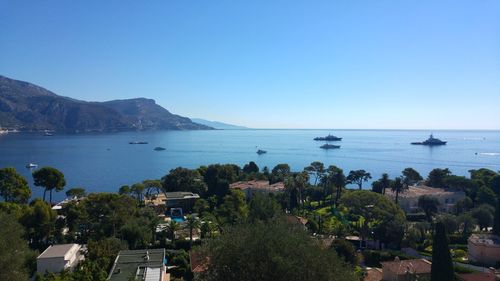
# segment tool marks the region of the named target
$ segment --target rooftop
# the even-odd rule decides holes
[[[500,237],[492,234],[473,234],[469,237],[469,241],[475,244],[479,244],[491,246],[500,246]]]
[[[68,252],[74,248],[74,250],[78,250],[81,246],[77,244],[61,244],[57,245],[52,245],[47,248],[43,253],[38,256],[38,259],[49,258],[63,258]]]
[[[248,188],[255,189],[272,190],[276,191],[280,191],[285,189],[284,183],[283,182],[279,182],[272,184],[271,185],[269,181],[261,180],[254,180],[250,181],[241,181],[230,184],[230,188],[233,189],[239,189],[243,190]]]
[[[493,273],[487,272],[482,272],[478,273],[474,273],[460,274],[458,276],[458,280],[463,281],[495,281],[495,276]]]
[[[133,250],[119,251],[109,275],[108,280],[118,281],[122,280],[127,281],[133,276],[140,278],[137,280],[157,281],[161,281],[161,273],[162,273],[165,260],[165,249],[150,249],[148,250],[145,249],[141,250]]]
[[[424,259],[402,260],[398,260],[396,257],[396,261],[381,262],[383,271],[386,270],[396,273],[398,275],[406,274],[408,272],[420,274],[425,273],[431,273],[431,262]]]
[[[161,193],[144,199],[146,205],[150,204],[155,205],[160,205],[165,204],[166,201],[171,200],[195,199],[201,198],[198,194],[190,192],[167,192],[165,193]]]
[[[207,270],[208,262],[208,258],[204,256],[201,252],[191,250],[189,253],[190,259],[190,263],[192,271],[192,272],[197,273],[203,272]]]
[[[367,268],[366,272],[366,276],[364,277],[363,281],[378,281],[382,280],[383,274],[382,275],[382,270],[379,268]]]
[[[424,195],[441,196],[448,196],[463,193],[462,191],[454,191],[446,190],[442,188],[436,188],[422,185],[420,186],[410,186],[409,189],[404,192],[399,194],[399,198],[417,198]],[[390,192],[385,193],[391,196],[395,196],[395,193],[391,192]]]

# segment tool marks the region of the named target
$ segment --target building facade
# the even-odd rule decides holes
[[[466,197],[464,191],[456,191],[446,190],[442,188],[436,188],[425,186],[412,186],[407,190],[399,194],[398,199],[398,203],[405,212],[410,213],[418,211],[418,199],[424,195],[433,197],[437,199],[440,204],[438,208],[438,212],[444,212],[448,213],[452,212],[454,205],[459,201]],[[396,195],[393,191],[386,192],[386,196],[390,197],[394,199]]]
[[[468,240],[468,257],[470,261],[488,266],[496,266],[500,261],[500,237],[495,235],[489,234],[472,234]]]
[[[82,245],[76,244],[62,244],[58,245],[54,245],[50,246],[43,252],[37,258],[37,273],[43,274],[46,272],[56,273],[60,272],[64,270],[72,270],[76,267],[78,263],[84,259],[83,250]]]

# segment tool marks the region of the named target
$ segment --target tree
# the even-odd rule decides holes
[[[223,281],[235,280],[244,281],[264,280],[287,281],[309,280],[322,281],[352,281],[357,280],[353,273],[352,267],[344,263],[335,252],[328,249],[324,249],[312,240],[305,231],[296,227],[277,222],[273,223],[242,224],[228,229],[220,238],[207,241],[198,251],[208,258],[210,263],[206,271],[198,277],[203,281],[210,281],[214,280]]]
[[[383,173],[380,179],[377,180],[372,183],[372,191],[382,194],[385,194],[385,190],[389,188],[390,188],[391,182],[387,173]]]
[[[127,241],[128,245],[131,249],[139,249],[147,247],[152,240],[152,231],[150,227],[149,228],[149,223],[148,219],[143,217],[135,218],[128,221],[120,230],[121,235],[124,240]]]
[[[189,232],[190,245],[192,245],[193,239],[193,233],[194,229],[196,229],[200,227],[200,222],[198,218],[192,215],[188,215],[186,219],[186,227],[188,228]]]
[[[33,172],[33,177],[35,186],[40,186],[44,188],[44,192],[43,199],[45,202],[46,195],[46,191],[50,191],[50,203],[52,203],[52,190],[56,189],[56,192],[62,191],[66,183],[63,173],[56,169],[51,167],[43,167]]]
[[[269,196],[258,193],[253,195],[251,200],[249,204],[249,219],[251,222],[264,221],[270,221],[276,218],[281,212],[280,206],[278,204],[275,199]]]
[[[487,204],[491,206],[496,206],[496,195],[492,189],[486,186],[482,186],[477,190],[476,199],[476,203],[479,205],[483,204]]]
[[[338,201],[339,200],[340,200],[342,194],[342,190],[345,186],[347,181],[342,169],[339,168],[333,165],[330,165],[327,170],[327,176],[328,182],[332,183],[336,188],[335,205],[337,205]]]
[[[437,168],[432,170],[429,174],[426,182],[428,186],[439,188],[443,188],[444,186],[444,181],[447,176],[451,175],[451,171],[448,169],[441,169]]]
[[[28,257],[30,256],[30,251],[26,242],[23,238],[24,233],[23,228],[17,221],[14,216],[0,211],[0,280],[18,281],[27,280],[29,279],[28,269],[26,266]]]
[[[348,176],[347,177],[347,183],[352,184],[357,184],[360,191],[362,188],[362,183],[372,178],[371,175],[364,170],[353,170],[355,171],[350,171]]]
[[[334,239],[331,245],[331,249],[332,249],[341,257],[347,262],[353,265],[357,265],[358,258],[356,253],[356,249],[354,247],[351,243],[344,239]]]
[[[272,169],[271,173],[271,177],[272,179],[271,183],[280,182],[280,181],[284,181],[286,177],[290,174],[291,170],[289,165],[287,164],[278,164]]]
[[[408,186],[404,184],[401,177],[396,177],[391,183],[391,188],[392,192],[396,193],[395,200],[396,203],[398,203],[399,195],[400,193],[404,193],[408,187]]]
[[[458,218],[455,216],[451,214],[445,214],[440,214],[437,218],[436,220],[443,223],[445,227],[445,229],[448,235],[455,233],[458,229]]]
[[[169,192],[181,191],[190,192],[196,193],[202,195],[206,193],[207,187],[203,181],[203,177],[201,175],[198,170],[192,170],[180,167],[170,170],[169,174],[165,176],[161,179],[162,186],[164,191]]]
[[[72,198],[76,197],[77,198],[81,198],[85,196],[86,194],[86,192],[84,188],[74,187],[76,188],[72,188],[66,191],[66,196]]]
[[[4,198],[5,202],[22,203],[27,203],[27,202],[31,195],[31,190],[25,178],[17,172],[15,168],[6,167],[6,168],[0,169],[0,196]]]
[[[132,185],[130,189],[131,193],[134,194],[139,204],[142,203],[143,199],[144,189],[145,191],[145,185],[141,183],[136,183]]]
[[[418,207],[423,210],[426,215],[428,221],[431,222],[432,220],[432,216],[438,212],[438,208],[440,204],[437,198],[432,196],[427,195],[423,195],[418,198]]]
[[[229,184],[234,182],[237,180],[239,172],[239,167],[231,164],[222,165],[218,164],[208,166],[204,174],[204,180],[207,186],[207,192],[209,196],[215,195],[218,199],[220,204],[225,195],[229,194]]]
[[[223,202],[219,208],[217,213],[220,220],[227,224],[233,224],[240,223],[246,220],[248,215],[248,207],[245,200],[245,196],[243,192],[239,190],[231,190],[229,194],[225,196]]]
[[[459,215],[463,213],[467,212],[473,207],[473,203],[471,199],[469,197],[465,197],[465,198],[458,201],[457,202],[453,207],[453,211],[455,215]]]
[[[249,174],[253,173],[257,173],[259,172],[259,168],[255,162],[251,161],[249,163],[244,165],[243,170],[243,172]]]
[[[491,184],[490,184],[492,189],[499,198],[500,194],[500,175],[497,175],[491,179]]]
[[[492,206],[485,204],[483,204],[476,208],[471,211],[471,213],[472,217],[476,220],[481,230],[486,228],[492,225],[493,217],[493,215],[495,211]]]
[[[20,221],[26,230],[26,236],[32,248],[44,249],[47,244],[54,234],[54,229],[57,216],[56,212],[53,210],[49,204],[39,199],[34,199],[30,204],[28,209],[24,213],[20,219]]]
[[[458,228],[461,233],[463,236],[468,238],[474,229],[476,224],[476,221],[472,216],[470,212],[466,212],[468,213],[463,213],[458,216],[457,220]]]
[[[325,173],[325,169],[324,164],[318,161],[314,161],[308,166],[304,168],[304,171],[308,173],[312,176],[314,177],[314,185],[316,186],[319,179],[323,177]]]
[[[120,187],[118,193],[121,195],[130,195],[131,193],[131,191],[130,186],[126,185],[124,185]]]
[[[180,231],[180,224],[178,223],[174,220],[170,220],[170,221],[167,225],[166,230],[170,237],[172,244],[175,244],[175,231],[176,233],[179,229]]]
[[[498,235],[500,236],[500,200],[497,200],[497,202],[495,210],[493,228],[493,234]]]
[[[345,208],[349,211],[346,215],[352,221],[358,221],[359,217],[363,216],[367,222],[376,222],[376,225],[373,227],[374,237],[384,243],[394,243],[394,246],[398,246],[403,238],[404,230],[403,226],[406,222],[405,214],[397,204],[385,196],[374,192],[363,190],[361,191],[357,190],[344,193],[340,201],[340,207]]]
[[[419,182],[419,181],[423,180],[422,176],[415,170],[412,168],[407,168],[402,171],[403,179],[403,183],[409,186],[412,186]]]
[[[498,175],[496,172],[489,169],[483,168],[476,170],[468,170],[471,175],[471,179],[476,182],[481,186],[490,186],[492,179]]]
[[[431,269],[431,281],[435,281],[454,280],[454,271],[451,256],[448,245],[448,238],[446,234],[445,225],[441,222],[437,222],[435,228],[435,232],[433,238],[432,262]]]
[[[158,194],[163,193],[161,180],[153,180],[149,179],[151,180],[145,180],[141,183],[144,185],[145,189],[145,193],[146,197],[150,197],[155,194],[154,193]]]

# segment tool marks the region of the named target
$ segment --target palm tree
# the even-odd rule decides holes
[[[192,245],[193,237],[193,230],[200,227],[200,222],[198,218],[192,215],[188,215],[186,221],[186,227],[189,229],[190,245]]]
[[[383,173],[381,178],[379,180],[380,185],[382,189],[382,194],[385,194],[385,190],[391,187],[391,181],[388,174],[387,173]]]
[[[180,224],[173,220],[171,220],[167,227],[166,231],[170,234],[170,238],[172,242],[172,244],[174,244],[175,238],[175,232],[179,230],[180,228]]]
[[[398,203],[399,193],[403,193],[408,187],[408,186],[404,184],[401,177],[397,177],[393,180],[395,181],[392,181],[391,190],[396,193],[395,202]]]

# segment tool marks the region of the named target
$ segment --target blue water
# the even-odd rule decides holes
[[[395,177],[406,167],[413,167],[425,176],[433,168],[450,168],[454,174],[468,175],[468,170],[482,167],[500,171],[500,131],[434,131],[435,137],[448,141],[447,146],[433,147],[409,145],[414,141],[422,141],[428,137],[429,131],[369,130],[219,130],[216,131],[185,131],[129,132],[106,134],[70,135],[57,135],[50,137],[45,137],[38,134],[16,134],[0,135],[0,167],[13,166],[31,181],[31,170],[24,168],[27,163],[32,162],[44,166],[52,166],[61,170],[66,176],[67,187],[83,187],[90,191],[117,191],[121,185],[163,177],[170,169],[180,166],[192,168],[213,163],[232,163],[243,165],[250,161],[255,161],[261,168],[266,166],[270,168],[279,163],[287,163],[295,170],[300,170],[316,159],[328,165],[337,165],[347,172],[352,169],[365,169],[375,177],[379,177],[384,171]],[[322,143],[311,140],[317,136],[325,136],[330,132],[342,138],[340,149],[327,151],[319,148]],[[148,145],[131,145],[127,142],[138,140],[149,141]],[[41,196],[42,190],[34,187],[34,196]],[[257,149],[267,150],[268,154],[256,155]],[[152,151],[155,146],[165,147],[166,151]],[[62,191],[53,198],[60,199],[65,196]]]

